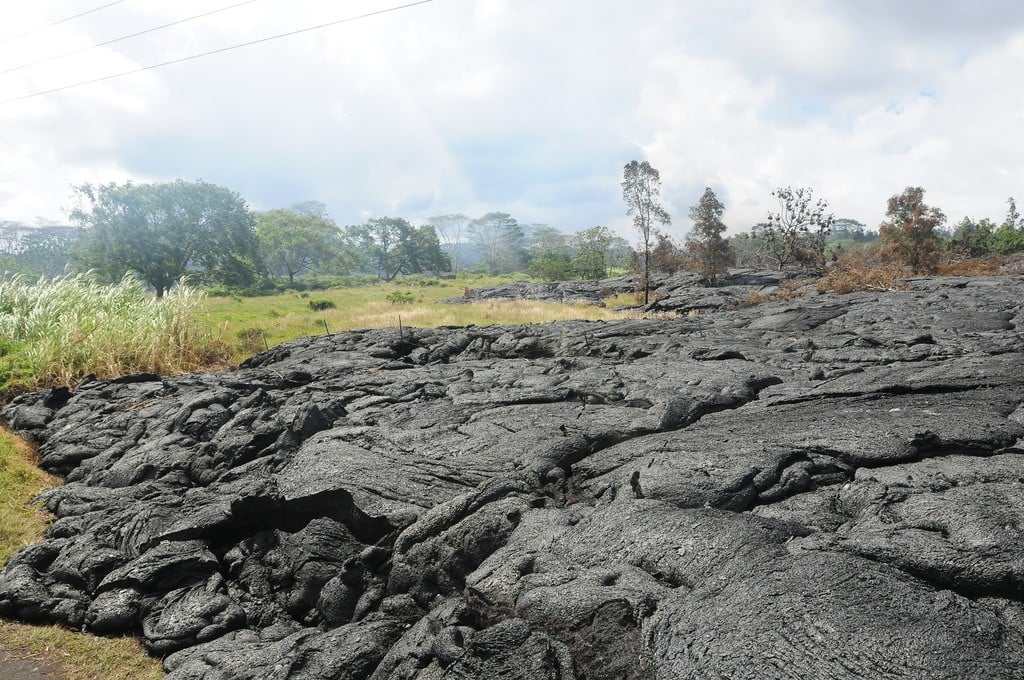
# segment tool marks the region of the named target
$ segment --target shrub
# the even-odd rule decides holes
[[[415,297],[411,292],[395,291],[388,294],[385,298],[387,301],[393,304],[411,304],[415,301]]]
[[[335,309],[336,305],[333,301],[325,299],[313,299],[308,302],[309,308],[314,311],[323,311],[329,309]]]
[[[241,350],[247,353],[252,353],[261,351],[268,348],[268,343],[264,329],[253,327],[246,327],[236,331],[235,336]]]

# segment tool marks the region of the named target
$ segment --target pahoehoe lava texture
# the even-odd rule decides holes
[[[1024,678],[1024,337],[1024,277],[910,280],[906,291],[817,296],[692,317],[518,326],[360,331],[300,340],[257,355],[235,372],[170,378],[145,375],[23,395],[2,412],[9,425],[38,443],[42,465],[67,481],[43,497],[57,519],[43,541],[16,554],[0,572],[0,615],[29,622],[54,622],[103,634],[137,633],[174,678],[420,678]]]

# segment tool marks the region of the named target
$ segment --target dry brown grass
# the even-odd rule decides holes
[[[768,294],[764,294],[756,291],[752,291],[747,294],[741,306],[752,306],[773,301],[783,301],[808,297],[809,292],[807,288],[808,284],[808,280],[790,279],[785,279],[780,282],[775,291]]]
[[[815,284],[819,293],[831,292],[837,294],[845,294],[862,291],[888,291],[906,289],[902,279],[912,275],[907,268],[880,257],[877,249],[862,248],[844,252],[823,277],[819,278]]]
[[[937,274],[941,276],[996,276],[1008,274],[1005,258],[998,255],[994,256],[964,259],[940,263],[937,268]]]
[[[906,286],[902,281],[908,276],[908,272],[902,267],[895,264],[889,263],[863,267],[853,267],[835,266],[824,276],[819,279],[816,284],[819,293],[831,292],[839,295],[862,291],[884,291],[905,290]]]

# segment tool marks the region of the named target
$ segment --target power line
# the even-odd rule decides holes
[[[127,0],[117,0],[95,8],[76,14],[46,25],[34,28],[19,34],[13,35],[0,39],[0,42],[4,42],[25,36],[72,20],[107,8],[124,2]]]
[[[87,51],[95,48],[107,46],[125,40],[174,26],[225,11],[258,1],[256,0],[246,0],[238,3],[169,23],[106,41],[39,60],[0,71],[0,75],[9,73]]]
[[[17,97],[0,100],[0,105],[6,104],[55,93],[87,85],[93,84],[166,66],[196,59],[295,35],[398,11],[420,5],[426,4],[434,0],[419,0],[413,2],[359,15],[266,37],[209,51],[114,74]]]

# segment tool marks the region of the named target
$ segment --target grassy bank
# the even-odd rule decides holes
[[[126,680],[158,678],[163,676],[160,662],[146,655],[139,642],[133,638],[103,638],[79,634],[54,626],[39,627],[0,621],[0,645],[12,656],[39,661],[59,672],[62,677],[89,680]],[[34,453],[26,444],[10,433],[0,430],[0,565],[18,550],[40,540],[51,518],[44,510],[30,502],[38,493],[59,483],[57,479],[46,474],[36,466]]]

